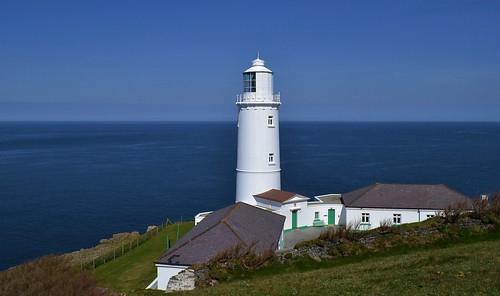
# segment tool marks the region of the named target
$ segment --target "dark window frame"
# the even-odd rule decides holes
[[[256,92],[256,72],[246,72],[248,73],[243,73],[243,92]]]

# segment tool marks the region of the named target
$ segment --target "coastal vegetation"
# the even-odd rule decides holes
[[[171,240],[172,245],[175,241],[190,230],[195,224],[191,221],[179,223],[169,225],[158,233],[158,235],[154,236],[136,248],[119,258],[97,267],[93,273],[99,285],[109,288],[119,292],[124,292],[128,295],[136,295],[139,293],[145,293],[144,289],[153,281],[156,276],[156,269],[154,262],[167,248],[167,238]]]
[[[328,228],[316,239],[297,244],[294,249],[276,254],[270,253],[259,256],[254,254],[251,247],[247,248],[239,247],[223,252],[208,264],[194,267],[197,281],[197,289],[189,292],[178,292],[173,295],[324,295],[330,293],[345,295],[373,294],[388,295],[500,295],[500,195],[496,194],[489,202],[477,200],[472,211],[458,207],[447,209],[443,215],[418,223],[399,225],[388,224],[369,231],[357,231],[354,227]],[[193,227],[192,221],[168,225],[153,231],[148,238],[122,255],[90,269],[74,263],[68,256],[47,256],[0,273],[0,295],[126,295],[130,296],[165,295],[162,291],[144,290],[157,274],[153,262],[167,249],[167,236],[173,243]]]
[[[203,288],[188,292],[177,293],[173,295],[333,295],[500,295],[500,236],[496,234],[479,237],[467,241],[441,245],[419,249],[387,251],[383,253],[339,258],[334,260],[318,262],[308,258],[303,258],[290,265],[274,266],[223,282],[213,287]]]
[[[166,249],[168,245],[172,245],[195,225],[192,221],[180,223],[166,224],[160,227],[153,228],[143,234],[135,233],[114,235],[112,239],[102,240],[98,246],[66,254],[45,256],[27,263],[16,266],[0,273],[0,295],[18,295],[22,296],[35,295],[65,296],[70,295],[108,296],[119,295],[146,295],[155,294],[159,291],[147,291],[143,289],[156,277],[156,270],[153,263]],[[117,250],[123,250],[123,255],[117,254]]]

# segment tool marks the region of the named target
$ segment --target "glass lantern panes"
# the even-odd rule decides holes
[[[244,82],[244,92],[256,92],[256,73],[254,72],[248,72],[250,73],[245,73],[243,74]]]

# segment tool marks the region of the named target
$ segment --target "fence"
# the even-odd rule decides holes
[[[114,260],[126,254],[130,251],[138,247],[147,241],[156,236],[160,234],[163,230],[167,230],[169,225],[177,225],[176,234],[176,242],[179,238],[180,232],[180,225],[182,221],[175,223],[167,218],[165,222],[151,230],[144,233],[135,239],[130,240],[122,243],[118,246],[109,251],[104,254],[97,257],[91,260],[86,261],[82,260],[80,264],[81,270],[95,270],[95,268],[101,265]],[[169,237],[167,233],[166,245],[166,249],[170,248],[171,245]]]

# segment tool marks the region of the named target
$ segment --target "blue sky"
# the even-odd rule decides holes
[[[196,1],[4,1],[0,2],[0,120],[236,120],[235,96],[241,91],[241,73],[260,50],[261,56],[275,73],[275,90],[281,92],[283,104],[281,114],[283,120],[378,121],[490,121],[500,119],[500,1]]]

